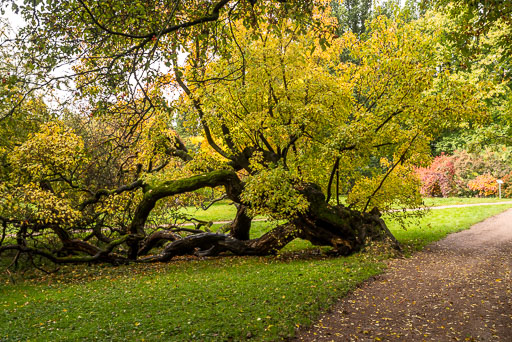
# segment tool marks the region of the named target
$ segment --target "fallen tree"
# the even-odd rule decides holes
[[[431,46],[439,42],[442,30],[427,19],[409,23],[376,17],[365,41],[349,33],[340,38],[330,34],[331,17],[324,12],[311,12],[322,25],[298,29],[298,22],[277,15],[262,4],[255,7],[263,20],[248,23],[237,16],[217,16],[214,23],[200,23],[193,27],[203,33],[178,38],[163,33],[145,54],[123,56],[150,60],[157,50],[173,68],[167,73],[138,74],[135,68],[122,69],[102,86],[113,93],[104,98],[93,80],[102,72],[101,63],[119,63],[120,58],[104,55],[104,61],[96,57],[108,49],[109,32],[100,27],[106,46],[81,52],[76,85],[81,97],[91,100],[87,111],[43,123],[22,140],[5,147],[0,220],[3,224],[0,252],[16,251],[15,260],[22,254],[42,257],[56,263],[95,262],[164,262],[180,255],[214,256],[225,252],[240,255],[266,255],[275,253],[298,237],[316,245],[330,246],[336,254],[345,255],[358,251],[371,239],[386,239],[399,248],[379,213],[394,207],[413,207],[420,204],[419,183],[412,169],[429,158],[429,143],[437,133],[472,115],[480,115],[480,103],[474,86],[447,72],[441,74],[442,59]],[[238,208],[232,223],[214,233],[209,225],[183,213],[182,207],[213,200],[218,196],[229,199]],[[265,215],[276,226],[251,240],[251,225],[254,215]],[[162,88],[171,85],[181,89],[181,97],[168,106]],[[219,45],[214,32],[222,22],[226,41]],[[178,62],[178,44],[189,53],[184,65]],[[117,44],[133,44],[129,37],[115,35]],[[348,193],[347,206],[340,204],[340,194]],[[95,32],[85,30],[83,43],[87,48],[88,35]],[[126,87],[116,84],[117,76],[127,81]],[[130,76],[139,88],[130,92]],[[228,1],[218,2],[217,15]],[[193,229],[177,223],[195,222]]]

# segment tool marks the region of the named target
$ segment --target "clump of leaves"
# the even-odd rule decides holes
[[[419,190],[419,180],[414,172],[410,167],[398,165],[394,168],[393,172],[389,172],[393,166],[387,159],[382,159],[381,163],[383,167],[388,172],[372,177],[364,177],[357,181],[347,199],[347,203],[351,206],[357,209],[371,209],[375,207],[382,211],[388,211],[398,208],[414,208],[422,205],[422,200]]]
[[[496,194],[498,190],[498,184],[495,177],[490,174],[486,174],[482,175],[478,175],[475,179],[468,182],[468,188],[474,191],[478,191],[479,196],[487,197]]]
[[[76,171],[76,168],[83,164],[87,161],[84,151],[84,141],[70,129],[62,124],[55,122],[51,122],[42,126],[39,132],[30,135],[27,141],[20,146],[15,148],[9,156],[9,160],[17,173],[38,180],[43,180],[48,177],[53,177],[59,175],[68,177]]]
[[[307,210],[309,203],[306,198],[296,189],[300,182],[295,178],[282,166],[276,166],[278,167],[261,169],[257,174],[249,176],[246,180],[246,185],[242,194],[243,201],[251,204],[250,214],[253,215],[259,214],[267,216],[274,219],[283,219],[292,217]]]

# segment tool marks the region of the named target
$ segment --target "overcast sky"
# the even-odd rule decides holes
[[[10,6],[5,10],[5,14],[1,15],[2,18],[6,19],[14,30],[16,30],[21,26],[24,24],[22,17],[14,13],[10,10]]]

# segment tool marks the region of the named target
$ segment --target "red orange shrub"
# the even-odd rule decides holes
[[[475,179],[468,182],[468,188],[474,191],[478,191],[478,195],[484,197],[490,196],[492,195],[496,195],[498,191],[498,186],[496,178],[490,174],[478,175]]]
[[[498,191],[498,185],[496,180],[501,178],[504,182],[502,185],[502,197],[512,197],[512,150],[504,146],[501,150],[494,150],[488,149],[478,152],[456,151],[450,156],[443,154],[435,158],[430,166],[426,168],[417,168],[417,173],[422,182],[421,192],[423,196],[438,197],[442,196],[446,197],[450,195],[461,196],[487,196],[496,195]]]
[[[455,188],[455,182],[454,178],[455,172],[454,164],[451,156],[443,155],[436,157],[429,168],[418,168],[417,173],[421,181],[422,185],[420,192],[423,196],[434,197],[447,197],[452,194]]]

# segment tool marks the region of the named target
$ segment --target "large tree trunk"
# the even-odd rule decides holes
[[[129,249],[128,254],[128,258],[132,260],[136,260],[141,247],[140,245],[145,236],[145,226],[148,216],[155,206],[158,200],[167,197],[197,190],[202,188],[209,187],[224,186],[228,197],[236,202],[239,202],[239,195],[241,191],[241,183],[235,172],[227,170],[219,170],[208,173],[181,179],[169,181],[153,186],[145,185],[143,198],[136,210],[132,221],[128,229],[131,236],[128,242]]]
[[[249,240],[250,236],[251,223],[252,219],[247,214],[247,207],[240,203],[237,207],[237,212],[236,216],[234,220],[231,224],[230,231],[230,235],[236,239],[244,241]]]
[[[202,256],[212,256],[224,252],[229,252],[239,255],[266,255],[275,253],[297,237],[310,241],[315,245],[332,246],[335,252],[342,255],[348,255],[361,249],[369,239],[378,240],[388,239],[395,247],[399,248],[398,242],[389,231],[377,210],[373,210],[369,213],[364,213],[347,208],[341,205],[332,207],[328,205],[323,194],[318,186],[310,184],[302,192],[308,199],[310,203],[309,210],[285,224],[279,226],[260,237],[252,240],[243,240],[229,235],[210,233],[203,233],[190,236],[173,242],[167,245],[161,254],[141,259],[145,262],[162,261],[167,261],[175,256],[187,254],[194,254]]]
[[[308,198],[310,205],[309,211],[304,215],[299,216],[294,222],[299,229],[298,236],[303,239],[308,240],[315,245],[331,246],[340,254],[347,255],[361,249],[369,239],[378,240],[388,239],[396,248],[400,248],[398,242],[390,232],[385,223],[381,218],[379,211],[375,208],[369,213],[361,212],[347,208],[342,205],[334,206],[329,206],[326,202],[323,194],[318,186],[311,184],[303,190],[304,195]]]
[[[160,254],[139,259],[142,262],[153,262],[158,261],[163,262],[168,261],[175,256],[194,254],[200,256],[215,256],[223,252],[230,252],[237,255],[267,255],[275,253],[297,237],[295,227],[291,224],[286,224],[277,227],[259,238],[245,241],[236,239],[229,235],[212,233],[202,233],[186,237],[168,244]]]

